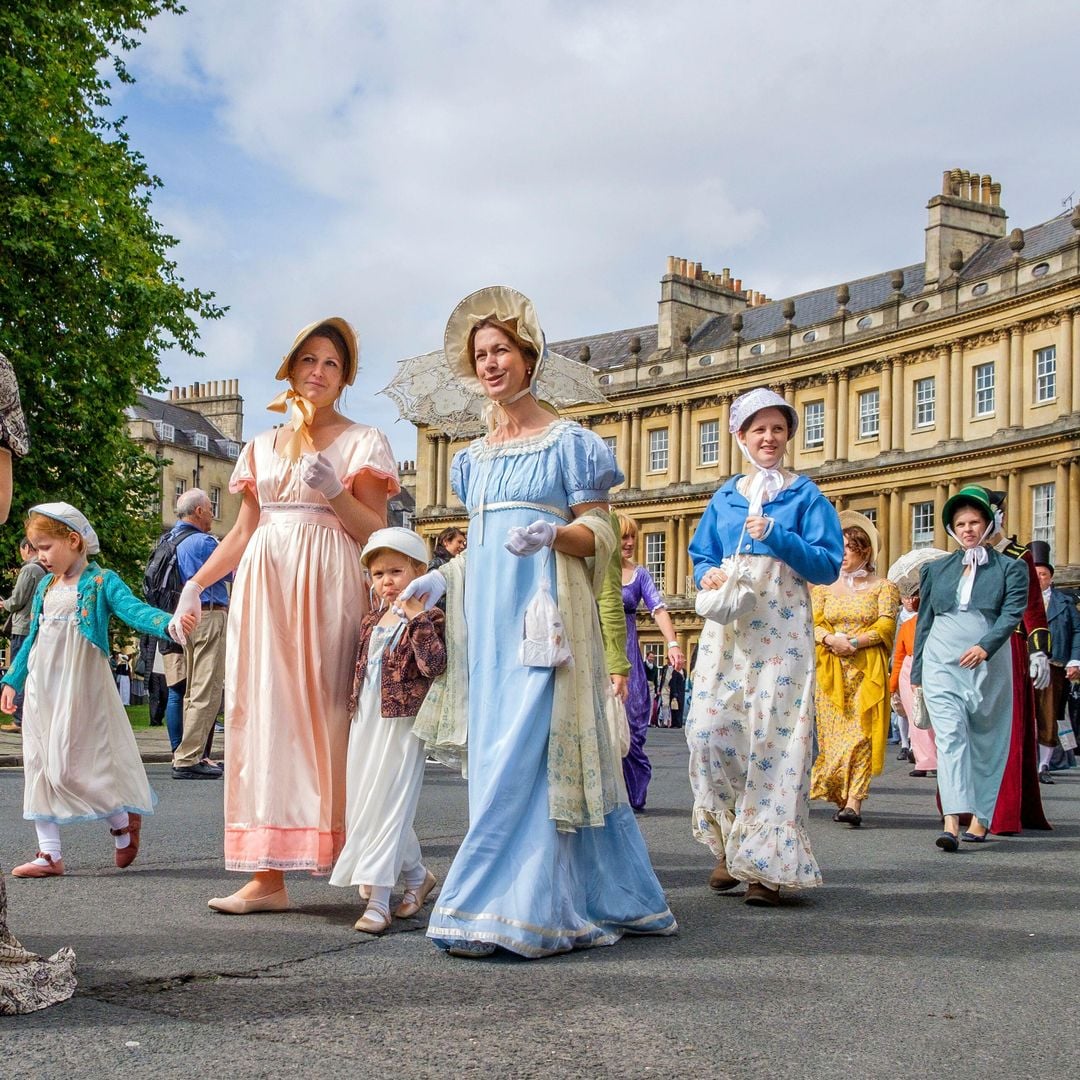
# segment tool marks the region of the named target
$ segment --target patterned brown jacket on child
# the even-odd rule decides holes
[[[389,718],[412,717],[416,715],[432,680],[446,669],[446,652],[444,640],[444,614],[437,608],[417,615],[407,623],[396,643],[383,653],[381,685],[381,716]],[[382,611],[373,611],[366,616],[361,624],[360,641],[349,705],[349,716],[355,715],[360,692],[367,665],[369,645],[373,629],[383,615]]]

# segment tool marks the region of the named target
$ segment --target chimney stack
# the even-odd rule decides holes
[[[948,266],[954,252],[958,250],[965,263],[987,242],[1004,236],[1007,216],[1000,205],[1001,185],[992,181],[991,176],[957,168],[943,172],[941,195],[933,196],[928,205],[928,221],[925,244],[925,289],[937,288],[948,276]]]
[[[732,280],[730,268],[724,267],[719,275],[703,268],[700,262],[670,255],[667,259],[667,272],[661,281],[661,293],[658,316],[658,349],[662,351],[672,349],[713,316],[745,310],[748,305],[748,297],[741,294],[741,280]]]

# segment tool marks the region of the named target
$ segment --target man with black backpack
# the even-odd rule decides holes
[[[219,779],[223,769],[205,761],[204,756],[220,706],[224,683],[226,626],[229,597],[223,580],[201,593],[203,617],[183,648],[186,683],[183,705],[183,737],[174,750],[172,776],[176,779]],[[210,533],[214,518],[210,499],[204,491],[194,488],[181,495],[177,502],[178,523],[159,543],[147,567],[144,590],[149,602],[170,611],[174,610],[184,584],[197,573],[219,543]]]

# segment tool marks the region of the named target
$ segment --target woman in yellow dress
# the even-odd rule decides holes
[[[819,753],[813,768],[811,798],[829,800],[839,807],[832,819],[857,827],[861,824],[861,805],[868,796],[871,777],[882,772],[889,719],[888,667],[899,605],[899,591],[894,584],[874,574],[879,545],[876,527],[866,516],[853,510],[839,514],[844,538],[844,554],[839,581],[827,586],[815,586],[811,591],[817,664],[815,699]]]

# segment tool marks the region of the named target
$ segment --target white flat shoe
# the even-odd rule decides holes
[[[285,887],[264,896],[251,899],[245,899],[236,894],[222,898],[213,898],[208,901],[208,908],[226,914],[241,915],[260,912],[279,912],[287,910],[289,903]]]

